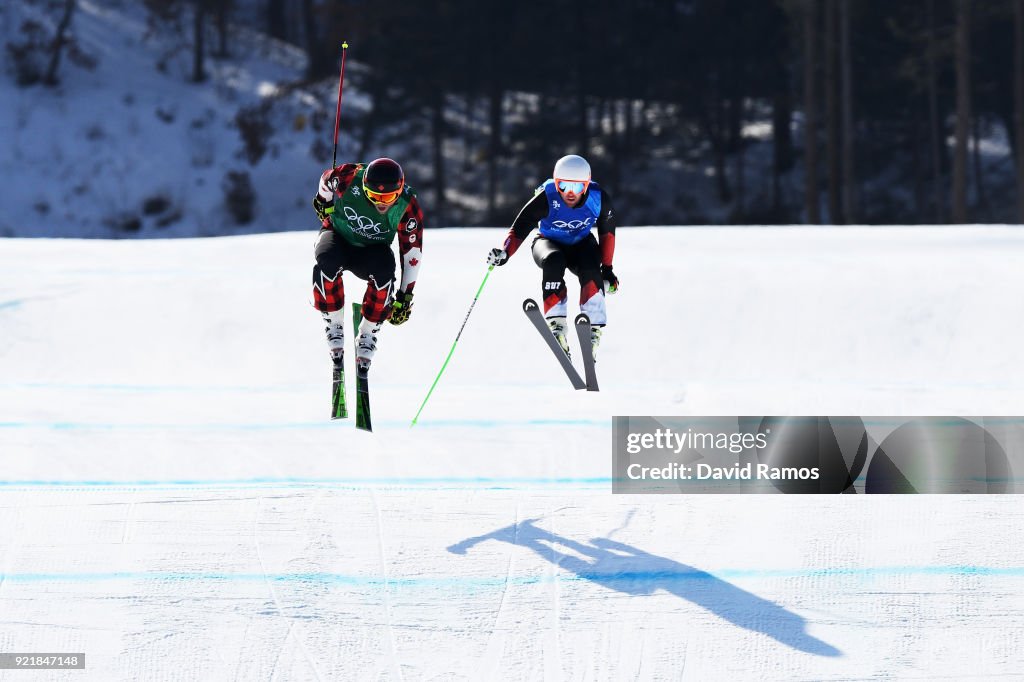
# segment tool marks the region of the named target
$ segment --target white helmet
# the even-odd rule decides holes
[[[591,169],[589,164],[583,157],[576,155],[568,155],[559,159],[554,166],[553,178],[559,180],[566,180],[588,182],[591,180]]]

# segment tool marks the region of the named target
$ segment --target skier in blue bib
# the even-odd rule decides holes
[[[488,255],[487,263],[498,266],[504,265],[536,226],[539,233],[532,243],[533,258],[542,271],[542,295],[544,314],[550,329],[565,352],[569,352],[567,337],[567,289],[564,277],[567,268],[578,277],[580,284],[580,308],[591,320],[594,357],[607,319],[604,294],[617,292],[619,282],[612,269],[615,241],[615,221],[611,199],[607,192],[591,179],[590,165],[582,156],[569,155],[558,159],[551,179],[546,180],[536,191],[535,195],[521,210],[512,225],[501,247],[492,249]],[[599,241],[593,236],[596,227]]]

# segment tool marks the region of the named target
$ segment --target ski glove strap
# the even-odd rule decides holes
[[[313,199],[313,206],[317,215],[322,222],[328,220],[330,215],[334,210],[333,202],[326,202],[317,194]]]
[[[487,259],[488,265],[497,266],[502,266],[508,261],[509,257],[508,253],[503,248],[493,248],[489,253]]]
[[[619,287],[619,281],[613,272],[611,265],[601,265],[601,273],[605,288],[606,293],[611,294],[616,293]]]
[[[396,295],[395,299],[392,303],[391,309],[390,322],[395,325],[400,325],[407,321],[411,315],[411,311],[413,295],[411,292],[403,292],[399,291]]]

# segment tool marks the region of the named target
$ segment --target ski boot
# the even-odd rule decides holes
[[[569,357],[570,351],[568,341],[566,334],[567,324],[567,318],[563,316],[547,318],[548,326],[559,345]]]
[[[595,364],[597,360],[597,352],[603,331],[603,326],[591,326],[591,333],[592,355]]]
[[[344,309],[332,312],[322,312],[322,316],[327,326],[325,329],[329,349],[332,361],[336,367],[343,364],[344,350]]]
[[[371,362],[376,349],[377,338],[377,334],[381,328],[381,324],[372,322],[364,318],[359,326],[358,335],[356,342],[356,363],[357,371],[364,374],[368,371]]]

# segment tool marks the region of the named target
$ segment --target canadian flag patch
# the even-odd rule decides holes
[[[417,258],[416,259],[415,257],[410,259],[409,264],[414,267],[417,266],[419,262]]]

